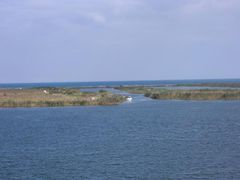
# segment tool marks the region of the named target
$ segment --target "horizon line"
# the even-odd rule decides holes
[[[210,80],[240,80],[240,78],[210,78],[208,79],[165,79],[151,80],[147,79],[149,80],[114,80],[106,81],[108,80],[92,81],[53,81],[37,82],[8,82],[4,83],[0,82],[0,84],[37,84],[54,83],[94,83],[101,82],[99,83],[110,82],[135,82],[152,81],[195,81],[208,80],[212,81]]]

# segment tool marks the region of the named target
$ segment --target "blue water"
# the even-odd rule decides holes
[[[240,180],[240,101],[169,101],[153,100],[146,98],[142,95],[133,95],[133,103],[126,103],[116,106],[65,107],[49,108],[20,108],[0,109],[0,179],[61,179],[65,180],[72,179],[112,179],[116,180],[133,179],[164,179],[190,179],[221,179],[226,180],[233,179]]]

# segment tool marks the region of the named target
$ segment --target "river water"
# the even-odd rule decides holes
[[[50,108],[20,108],[0,109],[0,179],[100,179],[124,179],[192,179],[236,179],[240,179],[240,101],[197,101],[153,100],[146,98],[142,95],[133,95],[133,103],[125,103],[115,106],[64,107]]]

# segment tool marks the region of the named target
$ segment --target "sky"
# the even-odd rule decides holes
[[[146,80],[195,79],[240,78],[240,0],[234,0],[20,0],[0,0],[0,83],[39,82],[94,81]]]

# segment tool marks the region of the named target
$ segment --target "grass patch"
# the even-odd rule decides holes
[[[129,92],[130,93],[139,94],[143,94],[147,97],[154,99],[166,99],[187,100],[240,100],[240,90],[236,89],[237,90],[229,89],[224,90],[215,89],[211,89],[191,90],[184,90],[176,89],[178,90],[166,89],[162,89],[150,87],[146,87],[140,86],[142,87],[118,87],[117,89]]]
[[[75,106],[98,105],[113,105],[121,103],[127,99],[123,96],[119,95],[115,95],[109,92],[81,92],[77,89],[59,88],[46,87],[42,88],[25,89],[0,89],[0,107],[41,107],[70,106]]]

